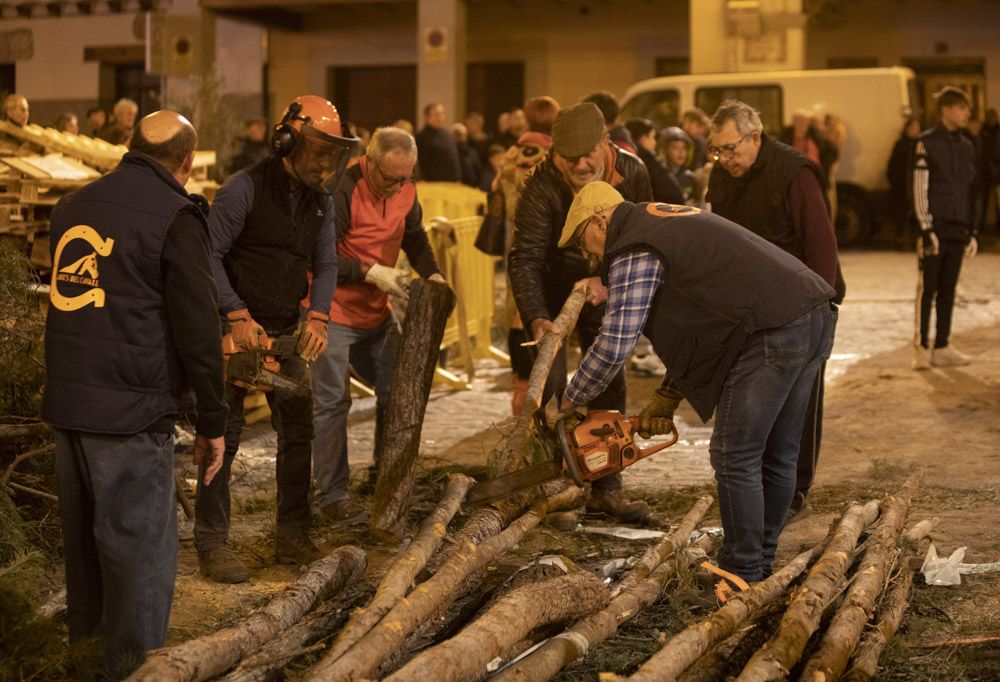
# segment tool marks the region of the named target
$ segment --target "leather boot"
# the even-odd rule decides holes
[[[301,566],[309,565],[324,556],[304,531],[298,533],[276,536],[276,561],[280,563],[293,564]]]
[[[643,501],[633,501],[626,499],[620,489],[594,489],[587,504],[587,511],[606,515],[624,523],[639,524],[646,520],[651,512],[647,503]]]
[[[198,553],[199,564],[202,571],[205,576],[217,582],[233,584],[246,581],[249,577],[249,571],[246,565],[227,547],[223,546]]]

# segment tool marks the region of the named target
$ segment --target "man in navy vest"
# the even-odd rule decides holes
[[[704,421],[716,414],[709,451],[717,482],[724,536],[719,565],[750,583],[770,575],[778,538],[795,491],[795,471],[804,414],[816,373],[831,351],[836,320],[833,288],[799,260],[760,237],[719,216],[691,207],[666,204],[626,202],[612,186],[597,180],[585,186],[573,200],[558,243],[565,248],[577,245],[586,256],[601,259],[601,276],[609,292],[600,332],[565,391],[561,406],[565,414],[588,404],[602,392],[629,357],[640,333],[647,335],[669,371],[640,417],[640,433],[648,435],[672,432],[674,410],[685,398]]]
[[[306,321],[299,343],[300,355],[282,360],[282,373],[305,384],[310,380],[308,364],[326,348],[330,305],[338,273],[331,193],[342,174],[357,138],[343,137],[339,114],[333,104],[318,96],[302,96],[290,104],[272,134],[272,156],[230,177],[216,198],[209,221],[215,279],[219,290],[220,308],[237,348],[251,348],[266,342],[268,337],[295,333],[299,324],[303,297],[309,297]],[[278,389],[266,394],[277,436],[277,509],[276,560],[305,566],[322,556],[307,534],[311,519],[309,501],[312,431],[312,395],[294,395]],[[227,547],[230,522],[230,468],[240,444],[246,388],[226,383],[226,399],[229,409],[225,438],[225,455],[221,472],[212,485],[199,485],[196,502],[195,544],[203,573],[214,580],[230,583],[243,582],[250,575],[244,562]],[[308,271],[313,277],[310,290]]]
[[[164,644],[176,573],[177,543],[173,429],[183,387],[191,387],[198,402],[194,461],[201,464],[203,482],[210,483],[222,464],[226,408],[223,398],[223,362],[203,198],[189,195],[183,188],[191,172],[197,136],[189,121],[172,111],[159,111],[140,120],[131,140],[131,150],[114,171],[62,200],[52,212],[51,242],[54,247],[50,302],[46,331],[47,377],[42,414],[55,428],[57,470],[65,552],[69,638],[104,637],[104,674],[113,680],[126,676],[142,659],[144,651]]]
[[[709,155],[716,162],[712,170],[706,198],[714,212],[748,229],[801,260],[836,290],[835,304],[843,300],[845,290],[840,271],[837,244],[827,202],[826,177],[821,168],[802,152],[766,135],[758,112],[744,102],[726,99],[719,107],[712,118]],[[791,517],[808,508],[805,501],[814,479],[822,438],[824,383],[824,365],[817,373],[805,418],[797,465],[796,494],[789,513]]]

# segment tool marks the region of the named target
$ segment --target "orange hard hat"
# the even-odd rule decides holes
[[[284,113],[286,117],[293,108],[299,109],[290,119],[289,124],[298,131],[305,132],[302,127],[312,128],[311,132],[317,133],[322,137],[338,138],[342,136],[342,127],[340,115],[333,103],[317,95],[306,95],[295,98]],[[298,107],[294,107],[297,103]]]

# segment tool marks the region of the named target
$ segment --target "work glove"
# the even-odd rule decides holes
[[[365,281],[373,284],[383,291],[401,298],[404,302],[408,300],[408,293],[406,288],[408,285],[408,275],[402,270],[382,265],[374,262],[369,268],[365,276]]]
[[[577,405],[561,405],[556,396],[553,396],[546,405],[544,409],[545,420],[550,429],[554,430],[559,421],[563,419],[567,435],[572,433],[585,416],[585,408]]]
[[[228,312],[226,316],[233,342],[238,350],[250,350],[267,346],[269,340],[265,331],[251,316],[246,308]]]
[[[969,240],[965,248],[964,253],[965,258],[973,258],[978,252],[978,244],[977,240],[975,236],[970,236]]]
[[[315,360],[321,355],[328,345],[327,329],[328,329],[329,316],[319,311],[310,310],[307,314],[305,323],[299,336],[297,351],[305,361],[310,362]]]
[[[918,244],[918,251],[921,257],[926,256],[936,256],[939,252],[939,241],[937,236],[932,229],[927,229],[922,231]]]
[[[675,429],[673,422],[674,412],[684,397],[676,389],[661,387],[656,389],[649,402],[639,415],[639,428],[638,432],[641,437],[646,438],[656,435],[672,433]]]

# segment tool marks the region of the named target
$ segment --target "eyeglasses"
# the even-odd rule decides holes
[[[735,142],[730,144],[723,145],[720,147],[708,146],[706,150],[709,156],[717,161],[721,158],[730,159],[735,156],[736,150],[741,143],[754,134],[751,132],[744,135]]]
[[[387,175],[385,172],[376,161],[372,160],[373,165],[380,175],[385,184],[390,187],[399,185],[400,186],[413,181],[413,175],[395,177]]]

